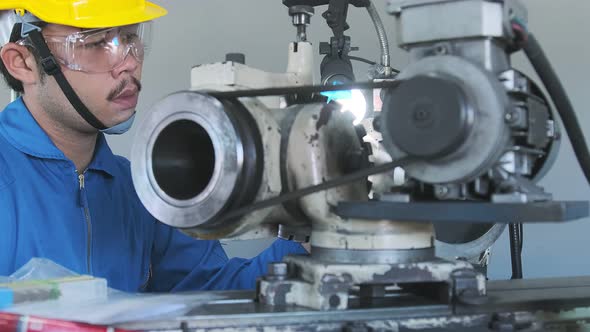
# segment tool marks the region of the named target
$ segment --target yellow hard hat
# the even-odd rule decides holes
[[[26,11],[43,21],[49,23],[65,25],[81,28],[93,28],[114,27],[139,23],[149,21],[158,18],[167,14],[165,9],[153,3],[143,0],[0,0],[0,10],[15,10],[22,15]]]

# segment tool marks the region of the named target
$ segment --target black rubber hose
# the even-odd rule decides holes
[[[371,65],[376,65],[377,63],[373,61],[360,57],[352,56],[348,56],[350,60],[353,60],[365,63]]]
[[[524,234],[523,236],[524,228],[523,223],[519,223],[518,225],[519,233],[519,251],[522,256],[523,245],[524,241]]]
[[[530,62],[536,71],[547,90],[552,100],[563,123],[568,136],[572,144],[575,155],[584,174],[590,185],[590,155],[586,141],[583,133],[570,100],[558,77],[541,47],[539,43],[533,34],[529,34],[527,40],[524,45],[524,50]]]
[[[518,224],[511,223],[509,226],[509,235],[510,247],[512,270],[512,275],[511,279],[522,279],[523,275],[522,270],[522,260],[520,246],[520,234]]]

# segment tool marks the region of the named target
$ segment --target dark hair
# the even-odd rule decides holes
[[[13,77],[8,71],[4,63],[0,59],[0,71],[2,74],[8,87],[15,91],[23,94],[24,90],[22,82]],[[15,42],[21,39],[21,23],[16,23],[11,33],[10,37],[9,42]],[[38,65],[40,62],[40,56],[36,49],[32,47],[26,46],[33,55]],[[43,28],[48,24],[44,22],[39,22],[34,25]],[[40,74],[42,78],[46,75],[41,69]]]

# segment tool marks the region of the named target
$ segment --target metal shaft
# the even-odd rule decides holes
[[[523,279],[522,266],[522,260],[520,246],[520,233],[519,229],[518,224],[511,223],[509,226],[510,246],[512,269],[512,275],[511,279]]]
[[[306,25],[297,25],[297,41],[299,42],[303,42],[307,41]]]

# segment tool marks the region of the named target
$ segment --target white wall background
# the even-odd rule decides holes
[[[285,8],[279,0],[153,0],[169,9],[169,15],[157,21],[153,49],[144,67],[144,88],[139,106],[138,121],[142,121],[149,106],[167,94],[189,88],[190,68],[197,64],[221,61],[227,52],[244,52],[249,65],[271,71],[283,71],[286,65],[287,44],[296,35]],[[586,20],[590,8],[590,0],[524,0],[530,11],[530,27],[542,44],[561,78],[578,113],[579,120],[590,137],[590,114],[588,110],[590,98],[590,21]],[[525,225],[524,262],[525,277],[538,277],[590,274],[590,263],[585,254],[589,250],[590,219],[560,225]],[[590,190],[575,160],[570,144],[567,140],[562,146],[560,157],[552,170],[543,181],[543,185],[558,199],[569,200],[590,199]],[[362,48],[356,55],[378,60],[379,51],[374,29],[365,11],[351,8],[349,22],[352,28],[348,33],[352,38],[354,46]],[[491,278],[510,278],[510,264],[507,237],[505,234],[496,245],[490,269]],[[385,0],[375,0],[389,33],[392,44],[392,59],[394,67],[403,68],[407,61],[406,55],[395,46],[395,32],[393,19],[385,14]],[[320,41],[329,41],[330,32],[319,14],[326,9],[320,8],[313,19],[313,25],[309,30],[310,39],[317,50]],[[230,256],[239,253],[243,256],[253,256],[270,241],[229,243],[226,248]],[[109,139],[114,152],[128,157],[134,134],[133,130],[129,134]],[[514,66],[530,74],[532,70],[521,54],[514,58]],[[356,64],[357,79],[365,79],[367,66]],[[9,91],[3,86],[0,90],[0,100],[9,101]],[[317,55],[318,74],[321,57]]]

